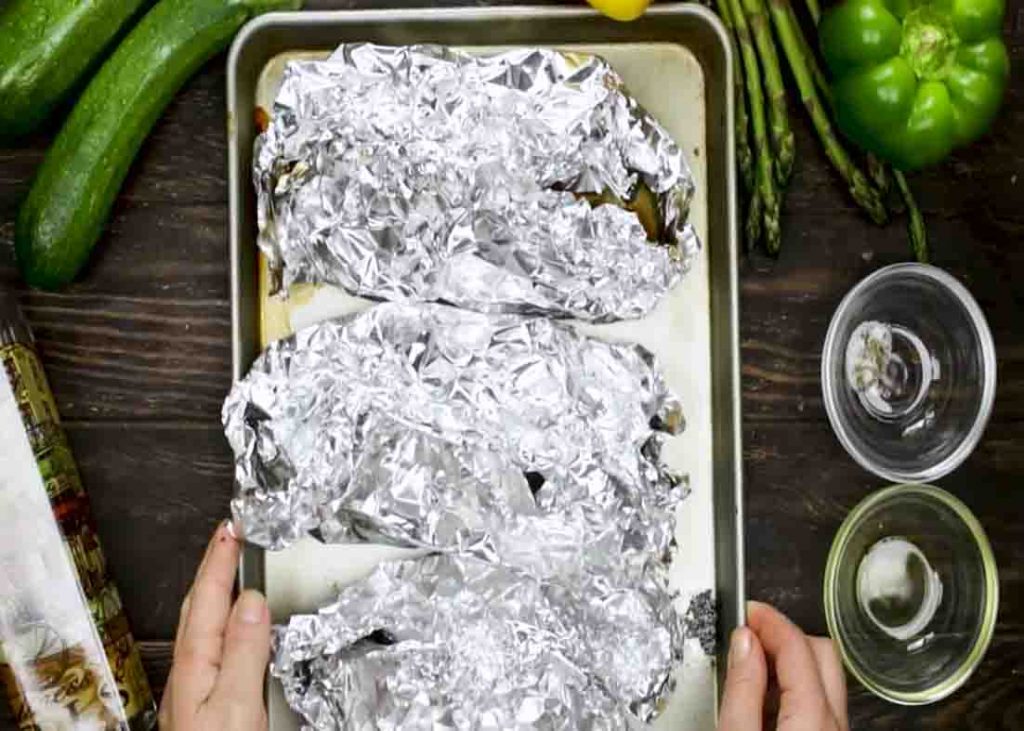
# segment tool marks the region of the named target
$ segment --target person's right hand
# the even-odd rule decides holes
[[[720,712],[718,731],[760,731],[763,727],[772,728],[772,721],[780,731],[848,731],[845,676],[832,640],[820,637],[808,637],[785,616],[770,606],[759,602],[749,602],[748,607],[748,625],[734,630],[731,640],[726,680]],[[765,702],[770,690],[769,661],[773,669],[778,695],[778,718],[772,718]]]

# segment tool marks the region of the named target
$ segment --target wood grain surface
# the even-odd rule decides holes
[[[15,286],[35,332],[96,512],[108,558],[138,635],[151,679],[159,690],[165,680],[177,611],[207,537],[226,510],[231,488],[231,460],[219,426],[219,409],[230,380],[224,57],[217,57],[178,95],[146,143],[115,208],[110,226],[82,280],[59,295],[25,291],[17,284],[12,245],[15,213],[51,136],[49,131],[0,150],[0,282]],[[820,580],[833,533],[849,510],[881,482],[855,465],[836,442],[825,417],[819,387],[820,349],[831,313],[845,292],[870,271],[910,256],[901,222],[877,229],[854,207],[829,166],[801,110],[793,105],[799,162],[784,205],[782,255],[775,261],[756,253],[741,259],[742,357],[748,594],[775,603],[811,632],[824,633]],[[1024,309],[1024,0],[1009,0],[1005,33],[1012,61],[1012,81],[1004,108],[990,135],[937,168],[910,178],[927,219],[934,260],[970,287],[990,321],[999,354],[999,387],[994,415],[983,441],[965,465],[940,483],[970,505],[988,531],[1000,569],[1001,606],[995,640],[977,672],[962,690],[946,701],[917,710],[889,705],[851,683],[850,712],[854,729],[1024,729],[1024,328],[1020,324]],[[313,7],[370,7],[381,3],[320,0]],[[0,729],[12,728],[7,709],[0,704]]]

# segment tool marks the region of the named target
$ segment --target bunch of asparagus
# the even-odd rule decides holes
[[[833,114],[831,92],[814,47],[808,42],[790,0],[715,0],[720,16],[732,35],[736,72],[736,154],[740,176],[748,197],[744,230],[748,247],[761,240],[769,254],[777,255],[781,243],[780,212],[782,196],[793,170],[795,155],[794,136],[789,124],[786,92],[776,40],[782,50],[804,106],[833,166],[843,177],[853,198],[877,225],[887,223],[890,213],[908,212],[908,234],[916,259],[927,261],[927,244],[924,222],[903,174],[868,154],[863,159],[864,172],[840,140],[829,117]],[[821,15],[818,0],[804,0],[811,19],[816,26]]]

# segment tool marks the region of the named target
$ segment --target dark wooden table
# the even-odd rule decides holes
[[[220,403],[230,384],[230,365],[224,57],[213,61],[178,95],[146,144],[117,203],[109,230],[81,281],[60,295],[22,291],[21,301],[33,327],[95,510],[112,572],[121,589],[155,688],[164,685],[178,609],[210,531],[227,513],[233,470],[219,422]],[[878,229],[856,210],[824,157],[801,110],[794,108],[799,163],[784,206],[784,245],[778,261],[757,254],[741,259],[743,394],[749,596],[775,603],[810,632],[825,632],[820,582],[832,534],[850,509],[881,482],[855,465],[831,434],[819,393],[819,353],[830,315],[847,289],[880,266],[909,258],[902,224]],[[911,178],[928,223],[934,263],[951,271],[973,291],[990,322],[999,354],[999,385],[995,411],[983,442],[964,466],[939,483],[967,502],[987,529],[1000,567],[1001,603],[995,640],[978,671],[962,690],[946,701],[914,710],[887,704],[853,684],[849,692],[853,728],[1024,729],[1024,106],[1024,0],[1010,0],[1005,30],[1014,74],[1005,106],[991,134],[938,168]],[[12,242],[15,213],[50,138],[46,133],[14,147],[0,148],[0,282],[16,280]],[[3,707],[0,729],[11,727]]]

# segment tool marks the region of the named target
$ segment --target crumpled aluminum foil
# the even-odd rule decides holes
[[[416,561],[382,565],[368,580],[343,590],[339,602],[314,616],[296,617],[278,635],[274,664],[291,704],[315,728],[565,728],[621,729],[654,716],[669,689],[671,668],[682,655],[683,631],[664,576],[674,536],[674,512],[687,487],[658,458],[663,438],[683,428],[680,404],[669,392],[650,353],[638,345],[607,343],[545,318],[475,313],[442,305],[383,303],[355,315],[314,325],[268,347],[224,402],[225,433],[234,452],[237,493],[231,508],[248,541],[280,549],[308,532],[327,542],[372,541],[427,548],[437,553]]]
[[[382,564],[366,579],[341,591],[338,601],[314,615],[294,615],[287,626],[276,628],[271,673],[281,680],[287,700],[313,730],[377,730],[492,729],[609,730],[637,728],[655,714],[669,689],[671,668],[681,657],[680,625],[667,602],[654,600],[639,590],[586,586],[578,594],[519,572],[467,556],[435,555],[420,559]]]
[[[675,507],[687,489],[658,459],[663,433],[682,429],[681,407],[664,383],[651,354],[639,345],[605,343],[543,318],[473,313],[444,306],[384,303],[352,317],[316,324],[268,347],[226,399],[223,414],[226,435],[235,455],[236,496],[231,508],[248,541],[279,550],[309,532],[327,542],[371,541],[462,551],[521,567],[543,578],[599,573],[616,580],[639,576],[651,566],[663,566],[673,540]]]
[[[326,61],[290,61],[271,112],[269,127],[255,140],[254,179],[258,202],[259,244],[284,287],[295,282],[329,283],[375,299],[443,302],[478,311],[536,313],[604,321],[643,316],[680,279],[700,245],[686,215],[695,187],[683,154],[665,130],[626,93],[617,74],[600,57],[526,48],[483,57],[435,46],[390,47],[346,43]],[[661,225],[648,224],[656,243],[635,214],[618,205],[643,198],[644,186],[655,197]],[[618,204],[597,205],[601,193],[611,194]]]

